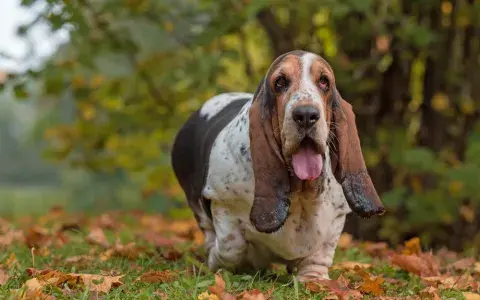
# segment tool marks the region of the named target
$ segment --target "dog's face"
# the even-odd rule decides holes
[[[255,178],[255,198],[250,217],[257,230],[268,233],[278,230],[283,224],[288,215],[291,180],[318,181],[321,177],[325,167],[331,167],[337,179],[342,186],[346,197],[353,211],[364,217],[383,213],[384,210],[367,172],[361,150],[353,112],[350,105],[340,97],[335,85],[335,78],[331,67],[324,59],[315,54],[302,51],[293,51],[280,56],[271,65],[266,76],[256,91],[250,112],[250,137],[253,167]],[[333,147],[329,148],[330,156],[336,158],[331,166],[325,166],[325,152],[330,143]]]
[[[288,166],[292,167],[295,175],[301,180],[314,180],[322,175],[332,113],[331,107],[335,88],[335,79],[330,65],[319,56],[312,53],[294,52],[281,58],[274,63],[267,76],[268,84],[277,104],[282,153]]]

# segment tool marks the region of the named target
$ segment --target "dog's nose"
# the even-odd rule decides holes
[[[320,117],[320,113],[318,109],[313,106],[309,105],[301,105],[303,106],[298,106],[293,110],[292,114],[293,120],[297,123],[299,127],[304,128],[306,129],[311,127],[313,125],[318,121]]]

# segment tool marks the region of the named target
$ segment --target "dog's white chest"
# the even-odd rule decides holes
[[[253,203],[254,193],[254,184],[253,169],[251,164],[248,115],[249,102],[240,113],[221,131],[212,147],[208,174],[205,186],[203,190],[203,196],[211,200],[211,204],[216,240],[211,242],[224,244],[225,248],[236,247],[243,241],[247,244],[249,249],[245,253],[247,260],[257,260],[270,261],[281,260],[288,261],[305,257],[323,248],[334,248],[339,234],[343,228],[346,214],[350,211],[342,191],[341,187],[335,179],[330,169],[326,167],[324,185],[320,194],[315,199],[305,199],[292,192],[289,215],[283,227],[276,232],[270,234],[262,233],[256,230],[249,220],[249,214]],[[327,152],[326,163],[330,164]]]

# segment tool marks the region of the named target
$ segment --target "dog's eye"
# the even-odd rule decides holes
[[[288,86],[289,82],[284,76],[280,76],[280,77],[276,79],[274,84],[275,86],[275,90],[278,92],[284,91]]]
[[[329,86],[329,81],[327,77],[325,76],[321,76],[318,82],[318,86],[323,90],[327,90]]]

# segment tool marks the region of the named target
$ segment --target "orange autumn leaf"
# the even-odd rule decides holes
[[[255,289],[251,290],[242,292],[239,296],[241,300],[267,300],[268,298],[264,293],[257,289]]]
[[[359,288],[363,293],[368,293],[377,296],[383,295],[384,293],[382,286],[384,280],[382,277],[378,276],[374,276],[369,273],[357,265],[354,270],[362,277],[363,281],[360,285]]]
[[[405,242],[405,247],[402,253],[402,254],[406,255],[410,255],[419,254],[421,253],[420,239],[417,237],[415,237]]]
[[[349,281],[341,276],[335,280],[320,280],[307,282],[305,285],[306,289],[310,291],[315,293],[328,292],[329,295],[336,296],[340,299],[362,299],[362,295],[359,291],[352,289],[348,288]]]
[[[215,285],[211,286],[208,287],[208,291],[213,294],[217,296],[219,299],[224,300],[236,300],[236,298],[234,295],[230,294],[225,291],[225,282],[222,277],[219,274],[215,274]]]
[[[434,256],[430,253],[423,253],[418,256],[416,255],[393,254],[390,260],[392,264],[397,266],[411,273],[415,274],[419,276],[436,276],[440,275],[440,267],[438,262]]]
[[[143,274],[138,277],[135,281],[141,282],[152,283],[164,283],[173,281],[177,279],[178,275],[178,274],[168,270],[163,270],[165,271],[150,271]]]
[[[337,270],[353,270],[357,267],[364,269],[367,269],[371,267],[372,266],[371,264],[363,263],[352,261],[344,261],[334,264],[332,267],[332,269]]]

